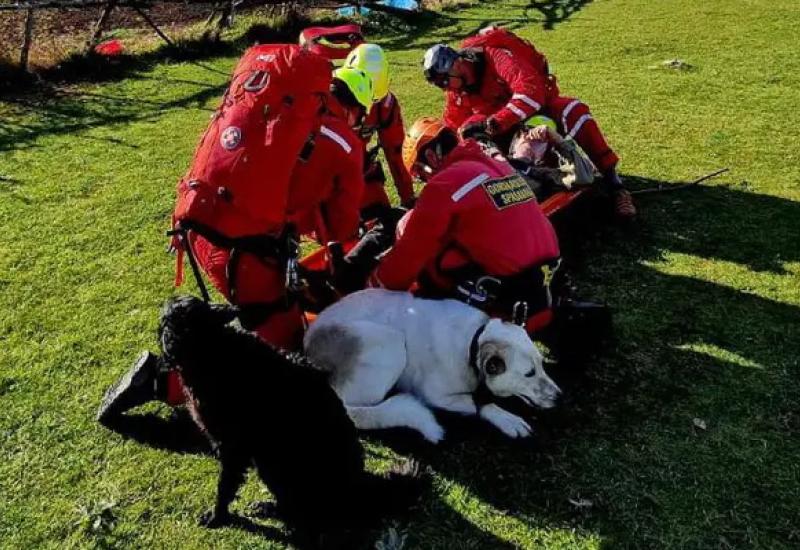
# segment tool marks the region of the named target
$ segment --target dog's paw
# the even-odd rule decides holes
[[[420,427],[420,431],[424,437],[427,441],[433,444],[437,444],[441,442],[444,438],[445,434],[445,430],[441,425],[434,421]]]
[[[481,418],[489,422],[506,435],[511,438],[526,438],[532,436],[533,430],[527,422],[518,416],[511,413],[494,404],[490,404],[481,408],[480,413]]]
[[[201,515],[198,521],[199,525],[211,529],[222,527],[229,524],[233,517],[228,513],[221,514],[216,512],[214,509],[210,509]]]

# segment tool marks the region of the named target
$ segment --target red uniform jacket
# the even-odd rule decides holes
[[[496,29],[465,40],[461,48],[472,49],[478,56],[479,81],[477,90],[447,91],[443,118],[446,125],[457,131],[469,117],[476,114],[490,116],[498,126],[498,132],[503,133],[516,124],[532,116],[547,104],[549,98],[558,96],[558,89],[554,78],[550,76],[546,58],[535,50],[531,45],[502,29]]]
[[[372,277],[372,284],[395,290],[408,290],[423,269],[438,284],[447,289],[447,270],[461,267],[470,262],[477,263],[488,274],[499,276],[512,275],[560,255],[556,234],[548,219],[543,214],[530,188],[509,164],[486,157],[477,143],[468,139],[448,155],[444,166],[424,187],[415,206],[400,224],[398,239],[393,247],[384,257]]]
[[[359,221],[359,207],[364,188],[363,163],[363,151],[361,141],[340,115],[334,100],[327,102],[334,112],[323,116],[314,140],[314,147],[307,161],[298,161],[292,174],[287,205],[287,220],[294,222],[301,234],[313,234],[322,243],[332,240],[344,241],[353,237],[357,230]]]
[[[384,99],[373,105],[364,122],[360,134],[365,152],[372,137],[377,133],[379,144],[383,150],[401,202],[405,203],[413,197],[413,179],[405,167],[402,160],[402,149],[405,133],[400,105],[395,96],[390,91]]]

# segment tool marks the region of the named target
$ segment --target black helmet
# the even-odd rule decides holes
[[[430,82],[439,87],[446,87],[448,74],[454,63],[459,57],[459,53],[452,48],[444,44],[437,44],[426,51],[423,61],[423,67],[425,78]]]

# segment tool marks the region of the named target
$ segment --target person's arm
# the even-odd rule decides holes
[[[409,290],[426,264],[432,260],[445,244],[444,240],[451,222],[455,204],[447,190],[439,186],[428,184],[423,189],[415,207],[408,215],[407,223],[392,249],[384,256],[370,278],[370,285],[395,290]]]
[[[457,93],[450,91],[445,91],[445,105],[443,115],[443,121],[445,125],[455,131],[458,131],[467,119],[473,114],[471,108],[465,104],[465,100]]]
[[[384,120],[379,120],[380,127],[378,132],[379,142],[383,151],[402,205],[409,206],[414,199],[413,178],[405,167],[402,157],[402,148],[405,137],[405,132],[400,105],[394,95],[390,93],[383,101],[380,113]]]
[[[490,117],[490,130],[501,135],[515,125],[531,117],[541,109],[546,99],[546,84],[543,78],[530,63],[512,54],[507,50],[495,48],[486,48],[485,53],[487,61],[493,65],[497,74],[508,86],[513,96],[506,105]]]
[[[336,165],[329,168],[335,171],[333,193],[323,204],[321,209],[323,213],[328,239],[338,241],[347,241],[356,235],[359,223],[359,209],[364,188],[363,159],[360,148],[353,146],[351,152],[339,156]]]

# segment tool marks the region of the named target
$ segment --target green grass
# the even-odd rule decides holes
[[[693,191],[642,197],[640,224],[630,232],[608,227],[589,234],[581,247],[577,278],[583,294],[607,301],[615,309],[616,343],[587,373],[571,406],[552,421],[539,422],[544,436],[537,449],[514,447],[483,434],[422,453],[435,472],[435,485],[404,530],[410,534],[408,547],[445,549],[650,547],[669,548],[795,548],[800,540],[800,442],[800,399],[797,391],[800,347],[800,157],[797,152],[800,8],[794,0],[696,2],[691,0],[610,0],[560,2],[580,8],[563,20],[545,21],[542,13],[518,0],[483,2],[420,26],[408,35],[384,36],[395,71],[394,83],[408,119],[439,112],[442,97],[419,78],[419,59],[425,46],[439,40],[454,41],[490,21],[501,21],[535,42],[548,56],[565,93],[585,99],[623,159],[622,172],[642,178],[636,185],[680,182],[727,165],[731,172]],[[237,529],[203,530],[195,520],[213,499],[216,465],[208,455],[173,452],[123,438],[98,426],[92,419],[101,394],[142,348],[154,348],[158,306],[172,293],[173,260],[163,252],[175,185],[221,92],[235,57],[219,57],[196,62],[165,62],[105,84],[75,86],[56,100],[29,95],[0,103],[0,545],[5,548],[110,547],[172,548],[283,547],[267,538]],[[370,468],[386,468],[397,454],[378,442],[368,442]],[[663,69],[661,62],[677,57],[693,65],[689,72]],[[249,482],[238,507],[260,495],[258,483]],[[568,501],[591,500],[592,506],[578,507]]]

